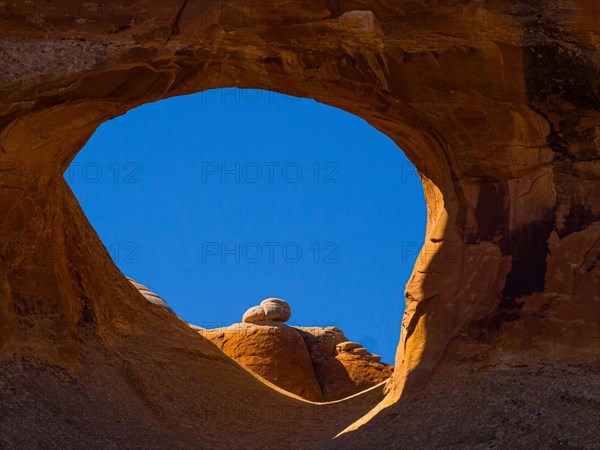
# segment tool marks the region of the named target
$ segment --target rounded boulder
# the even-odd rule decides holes
[[[244,314],[242,320],[245,323],[251,323],[268,320],[264,317],[266,317],[265,311],[262,306],[255,306],[248,309]]]
[[[270,321],[285,322],[289,320],[291,316],[291,308],[289,304],[283,300],[275,298],[268,298],[270,299],[263,300],[260,305],[264,311],[265,315],[265,319],[263,320]]]

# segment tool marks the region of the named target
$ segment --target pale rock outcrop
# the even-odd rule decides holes
[[[268,321],[285,322],[289,320],[291,316],[291,308],[289,304],[283,300],[276,298],[269,298],[262,301],[260,305],[249,308],[243,315],[242,322],[249,323],[264,321]]]
[[[257,322],[265,320],[265,312],[262,306],[254,306],[248,309],[243,315],[242,322],[246,323],[250,323]]]
[[[276,321],[285,322],[289,320],[291,316],[291,308],[289,304],[283,300],[275,298],[268,298],[270,299],[263,300],[260,305],[265,312],[265,320],[270,321]]]
[[[355,342],[348,341],[344,341],[336,345],[336,349],[338,352],[347,351],[358,348],[362,348],[362,345]]]
[[[164,299],[144,285],[130,278],[127,278],[132,285],[136,287],[141,294],[150,302],[162,308],[171,313],[175,314],[172,308],[168,305]]]

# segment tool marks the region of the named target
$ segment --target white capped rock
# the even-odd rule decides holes
[[[150,302],[172,313],[175,313],[170,306],[159,296],[147,287],[130,278],[127,278],[132,285],[136,287],[141,294]]]
[[[248,309],[243,315],[242,322],[246,323],[250,323],[267,320],[266,317],[265,311],[262,306],[255,306]]]
[[[291,308],[289,304],[283,300],[276,298],[270,298],[262,301],[260,305],[263,309],[265,314],[265,320],[270,321],[274,321],[285,322],[289,320],[291,316]]]

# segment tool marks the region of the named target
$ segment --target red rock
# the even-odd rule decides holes
[[[321,391],[314,374],[310,355],[303,338],[295,329],[280,322],[261,322],[260,324],[242,323],[219,329],[200,331],[200,334],[207,338],[226,354],[250,370],[260,375],[269,381],[286,390],[310,400],[317,401],[321,398]]]
[[[339,328],[292,327],[276,322],[261,322],[256,324],[248,323],[235,324],[229,327],[210,330],[197,330],[200,334],[207,338],[226,354],[247,368],[282,388],[309,400],[318,401],[327,401],[345,398],[382,382],[389,378],[394,370],[392,366],[381,363],[359,344],[351,343],[349,352],[337,352],[336,345],[348,341]]]
[[[223,361],[169,313],[149,306],[113,263],[62,177],[69,164],[100,124],[144,103],[219,87],[254,87],[314,99],[357,115],[394,140],[420,171],[429,213],[424,245],[406,289],[406,306],[393,376],[383,406],[343,443],[357,447],[405,445],[409,420],[402,420],[393,406],[421,392],[431,380],[444,393],[443,383],[468,382],[487,367],[552,366],[570,390],[571,371],[594,374],[600,363],[600,282],[598,256],[600,216],[599,10],[597,0],[473,1],[282,2],[141,0],[84,3],[34,0],[3,2],[1,7],[0,91],[0,359],[13,368],[32,360],[98,377],[112,368],[135,385],[141,398],[163,417],[169,432],[183,440],[196,429],[189,423],[180,428],[181,408],[170,410],[149,400],[165,390],[165,404],[191,391],[172,382],[178,376],[164,373],[165,365],[184,373],[198,353],[206,354],[202,384],[190,375],[184,383],[202,390],[202,401],[186,404],[186,414],[205,425],[205,397],[226,398],[232,390],[256,401],[270,396],[247,379],[227,385],[224,379],[240,380],[234,366],[221,370]],[[500,370],[492,372],[476,389],[495,389],[495,396],[464,389],[457,398],[444,397],[454,412],[443,420],[457,437],[454,445],[545,448],[560,440],[581,448],[596,445],[593,402],[572,403],[579,416],[557,406],[562,395],[536,380],[543,375],[518,376],[506,383]],[[472,418],[517,417],[529,408],[497,405],[496,414],[488,414],[490,398],[505,398],[514,391],[545,405],[553,413],[514,422],[527,423],[527,433],[507,420],[499,433],[493,419],[473,424]],[[211,443],[233,447],[241,441],[258,443],[249,426],[235,438],[215,420],[194,437],[203,442],[215,430]],[[65,420],[52,427],[27,426],[27,434],[40,439],[65,429]],[[270,435],[269,444],[303,440],[296,429]],[[445,441],[416,430],[414,444],[439,448]],[[157,428],[156,423],[140,418],[136,442]],[[149,341],[171,365],[147,361]],[[320,442],[330,443],[341,423],[330,423]],[[251,407],[240,400],[240,422],[253,416]],[[552,435],[563,423],[575,427],[567,437]],[[34,403],[63,404],[38,393]],[[431,399],[433,415],[445,409]],[[110,409],[93,424],[115,416]],[[110,362],[94,364],[91,353]],[[36,441],[18,447],[45,446]],[[108,382],[93,391],[105,393]],[[311,430],[324,422],[309,421]],[[127,367],[117,356],[124,351]],[[112,430],[98,428],[100,437]],[[386,438],[400,429],[393,442]],[[459,368],[470,376],[456,376]]]

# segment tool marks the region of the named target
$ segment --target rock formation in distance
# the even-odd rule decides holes
[[[244,366],[280,387],[288,391],[312,401],[329,401],[344,398],[376,385],[388,379],[393,371],[393,367],[380,362],[381,357],[370,353],[362,345],[349,342],[340,328],[332,327],[323,328],[289,326],[284,323],[291,318],[291,309],[288,303],[280,299],[265,299],[258,308],[264,308],[266,312],[256,311],[257,307],[250,308],[244,315],[244,322],[227,327],[209,330],[199,329],[198,332],[212,342],[221,350]]]

